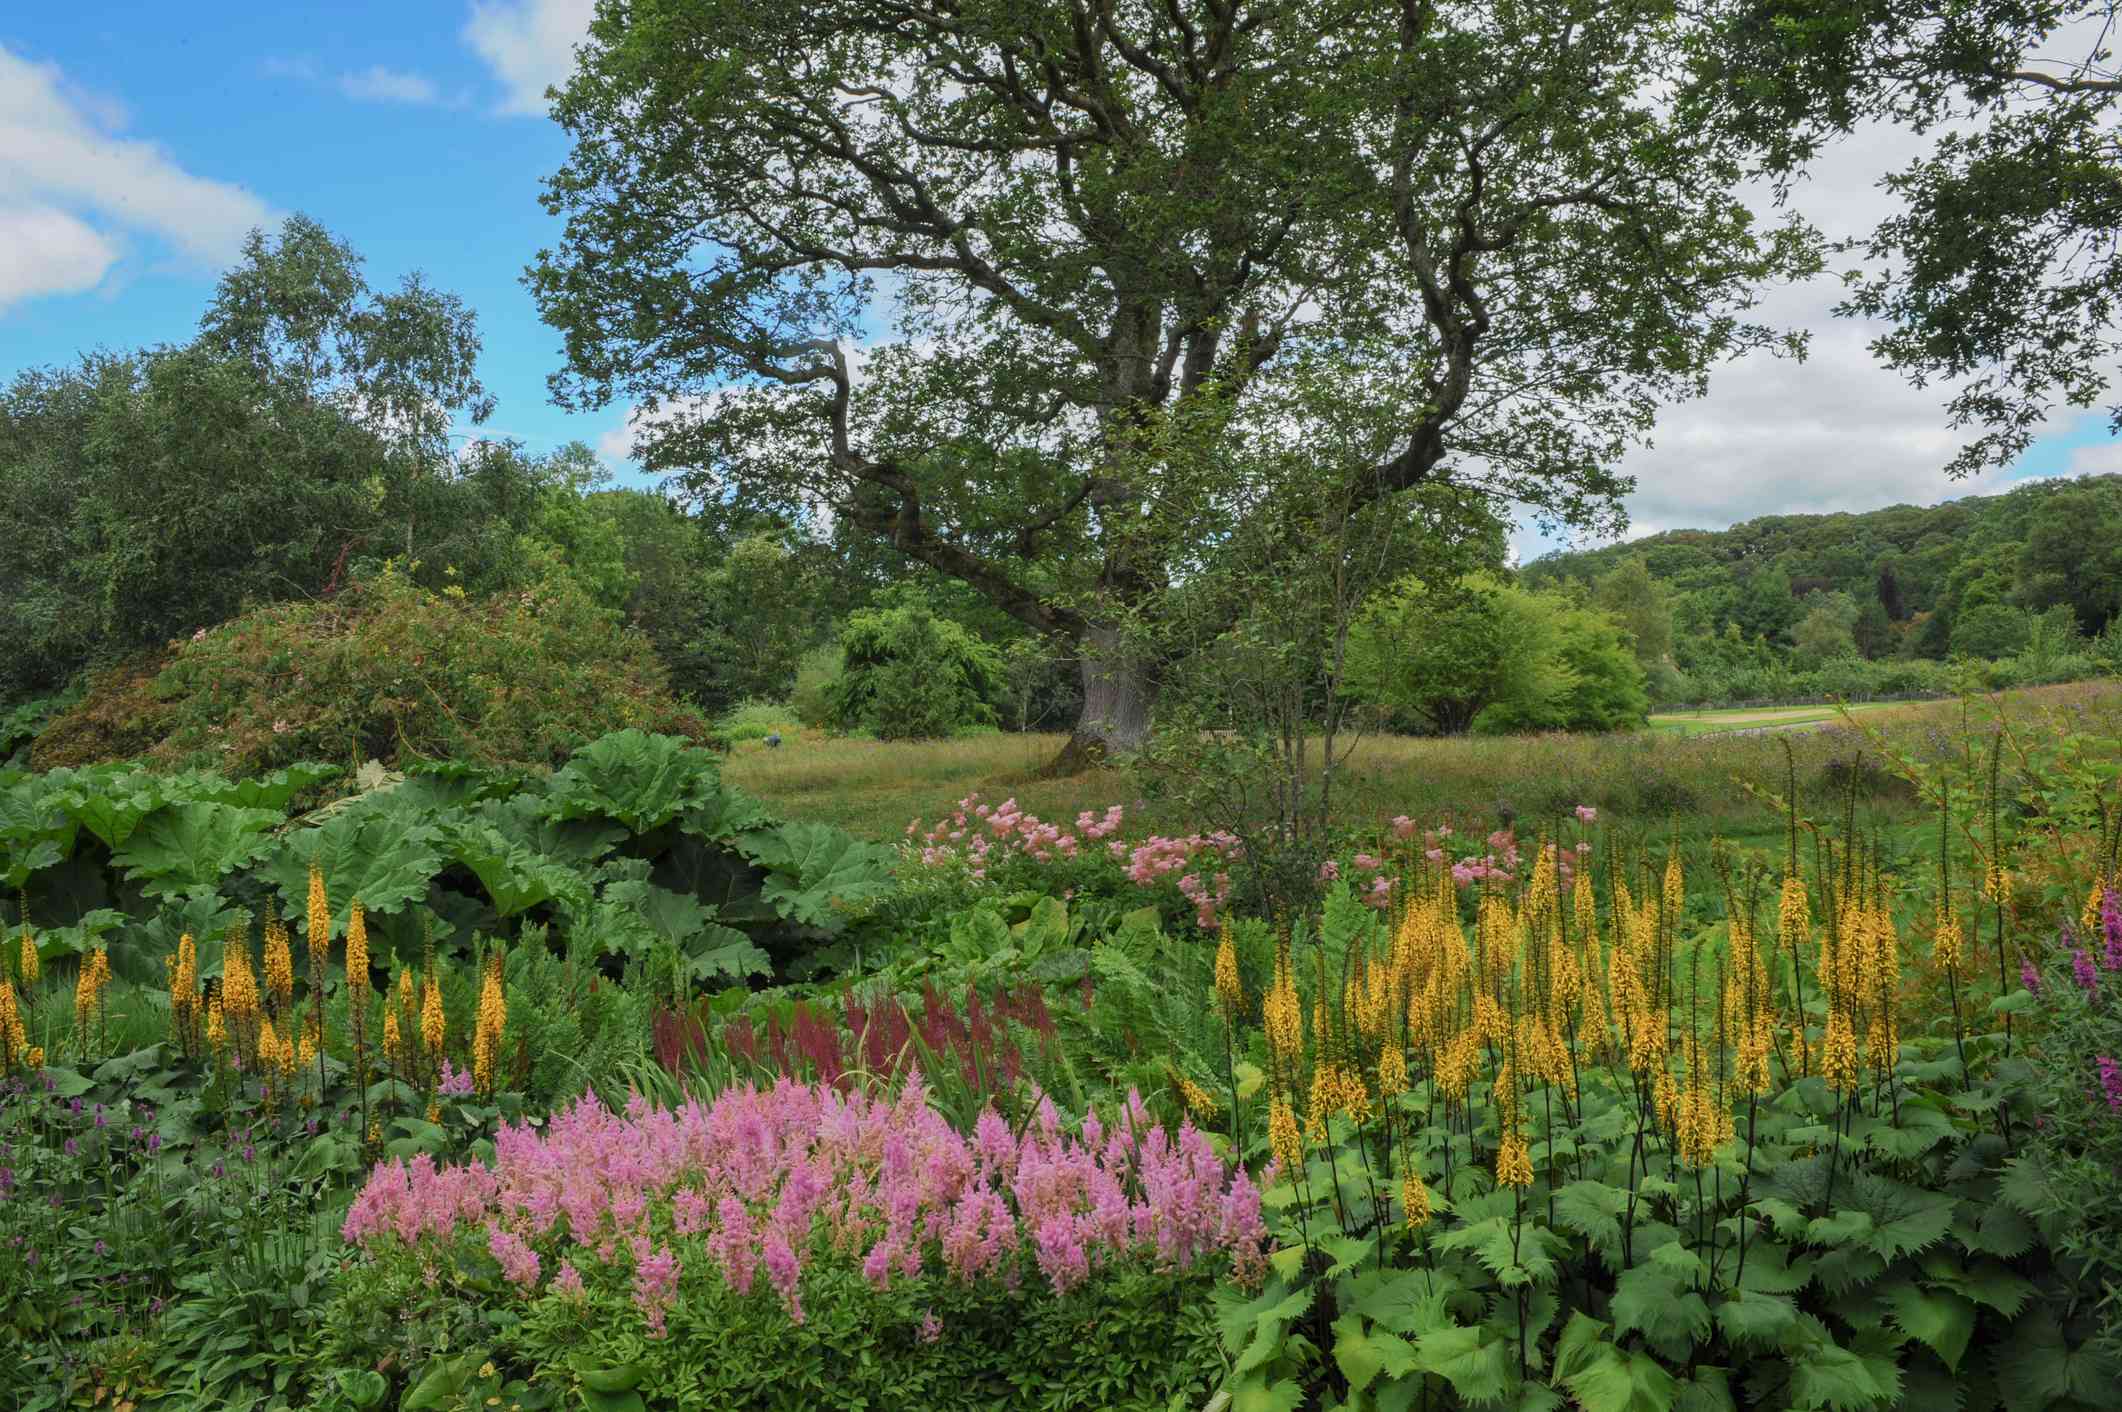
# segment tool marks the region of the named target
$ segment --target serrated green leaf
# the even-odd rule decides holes
[[[753,860],[771,870],[762,887],[762,896],[786,918],[829,932],[844,930],[854,911],[890,893],[894,885],[892,871],[896,858],[891,850],[859,840],[824,823],[788,823],[771,830],[747,836],[739,845]]]
[[[325,876],[334,936],[343,934],[352,903],[359,901],[367,912],[388,916],[425,897],[429,882],[445,865],[440,849],[441,830],[420,811],[396,806],[385,793],[372,801],[333,815],[321,824],[289,834],[262,872],[280,892],[285,915],[300,917],[306,914],[309,868],[314,863]]]
[[[1483,1402],[1501,1399],[1518,1377],[1515,1350],[1485,1326],[1432,1330],[1416,1339],[1417,1361],[1423,1369],[1446,1379],[1463,1402]]]
[[[280,813],[217,803],[195,801],[164,806],[143,819],[111,860],[150,897],[210,894],[226,875],[255,861],[275,845],[268,832],[284,822]]]
[[[1301,1385],[1291,1379],[1281,1379],[1270,1383],[1262,1379],[1241,1382],[1234,1390],[1230,1406],[1232,1412],[1294,1412],[1304,1404],[1305,1394]]]
[[[1626,1210],[1628,1197],[1625,1191],[1602,1182],[1583,1180],[1569,1183],[1553,1192],[1554,1223],[1563,1229],[1583,1235],[1599,1250],[1617,1253],[1621,1239],[1620,1215]]]
[[[1670,1412],[1676,1396],[1676,1379],[1648,1354],[1623,1350],[1609,1344],[1581,1370],[1564,1380],[1583,1412]]]
[[[1784,1296],[1741,1289],[1733,1292],[1716,1306],[1715,1318],[1727,1339],[1734,1343],[1775,1344],[1797,1323],[1797,1312],[1794,1304]]]
[[[1333,1355],[1336,1364],[1353,1390],[1362,1391],[1382,1372],[1390,1379],[1402,1378],[1411,1371],[1416,1361],[1415,1347],[1403,1338],[1382,1329],[1370,1327],[1360,1316],[1350,1313],[1335,1321]]]
[[[1883,1383],[1875,1376],[1875,1368],[1857,1352],[1823,1340],[1790,1355],[1792,1407],[1798,1412],[1817,1412],[1821,1408],[1836,1412],[1862,1412],[1888,1404],[1897,1388]]]
[[[1908,1280],[1897,1280],[1880,1291],[1896,1324],[1906,1333],[1932,1349],[1949,1369],[1956,1371],[1975,1330],[1976,1312],[1974,1305],[1958,1295],[1942,1291],[1924,1291]]]
[[[594,819],[601,816],[617,820],[639,835],[707,803],[720,793],[718,764],[711,754],[675,737],[628,729],[606,735],[577,751],[547,784],[548,814],[557,819]]]

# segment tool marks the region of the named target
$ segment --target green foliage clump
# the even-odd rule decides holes
[[[1623,627],[1606,612],[1550,592],[1535,592],[1484,574],[1435,588],[1417,579],[1406,579],[1368,603],[1349,634],[1348,677],[1351,691],[1361,699],[1439,733],[1568,730],[1608,731],[1640,724],[1649,706],[1645,675]]]
[[[456,591],[429,592],[388,569],[327,599],[265,607],[171,646],[157,671],[135,666],[99,678],[80,703],[53,719],[38,736],[31,758],[40,769],[135,758],[163,767],[205,767],[240,776],[314,758],[406,765],[428,760],[457,760],[492,767],[549,766],[589,739],[629,726],[711,740],[709,723],[674,698],[646,640],[622,628],[564,575],[532,589],[478,598]]]
[[[839,729],[869,733],[886,740],[939,738],[999,722],[996,704],[1005,692],[1006,674],[1001,653],[956,622],[937,615],[922,597],[908,592],[879,607],[852,613],[842,629],[843,671],[829,689],[832,723]]]

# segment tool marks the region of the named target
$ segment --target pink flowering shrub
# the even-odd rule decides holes
[[[876,1292],[906,1281],[1037,1286],[1065,1296],[1105,1269],[1142,1269],[1169,1276],[1225,1267],[1240,1284],[1258,1283],[1266,1262],[1259,1192],[1242,1168],[1229,1170],[1190,1123],[1171,1133],[1151,1122],[1135,1094],[1107,1127],[1094,1113],[1070,1131],[1045,1099],[1019,1132],[990,1108],[966,1135],[933,1110],[917,1074],[893,1098],[790,1082],[728,1089],[711,1104],[662,1110],[636,1096],[618,1113],[589,1096],[538,1126],[503,1123],[491,1161],[439,1166],[426,1155],[379,1164],[345,1216],[343,1238],[372,1258],[429,1260],[467,1240],[490,1254],[519,1298],[567,1300],[588,1284],[623,1282],[650,1338],[663,1337],[670,1310],[704,1280],[743,1295],[762,1285],[798,1325],[806,1319],[804,1291],[814,1267],[852,1268]]]
[[[1037,885],[1064,874],[1065,864],[1115,866],[1123,883],[1147,892],[1171,885],[1193,910],[1196,923],[1205,930],[1214,930],[1232,889],[1230,865],[1243,855],[1239,839],[1225,831],[1177,836],[1152,835],[1132,843],[1118,836],[1126,821],[1126,807],[1115,803],[1104,810],[1079,812],[1073,828],[1048,822],[1022,810],[1013,797],[996,806],[981,801],[977,793],[959,799],[953,811],[925,829],[919,819],[907,823],[908,855],[927,869],[960,869],[975,883],[998,881],[1006,874],[1013,883]],[[1065,886],[1047,886],[1048,892],[1066,892]]]

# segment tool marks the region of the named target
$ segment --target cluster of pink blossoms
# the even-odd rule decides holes
[[[1102,812],[1081,811],[1072,831],[1023,811],[1013,797],[996,806],[982,803],[976,793],[959,800],[953,812],[924,831],[918,818],[909,822],[904,833],[919,846],[918,860],[925,866],[964,865],[975,880],[984,880],[991,865],[1014,853],[1040,863],[1084,857],[1086,844],[1103,841],[1110,857],[1123,865],[1129,881],[1146,888],[1172,875],[1180,892],[1195,907],[1197,924],[1212,931],[1232,886],[1228,870],[1217,867],[1242,855],[1238,838],[1224,831],[1178,837],[1153,836],[1134,846],[1116,837],[1125,820],[1125,806],[1115,803]]]
[[[1056,1293],[1066,1293],[1102,1265],[1136,1258],[1173,1273],[1224,1255],[1241,1283],[1255,1284],[1264,1270],[1266,1236],[1258,1190],[1242,1168],[1229,1170],[1189,1122],[1174,1136],[1153,1124],[1134,1093],[1109,1129],[1093,1113],[1067,1131],[1045,1098],[1021,1135],[990,1108],[967,1137],[931,1108],[918,1074],[893,1099],[791,1082],[726,1090],[711,1104],[665,1110],[636,1096],[618,1113],[589,1096],[553,1115],[543,1129],[503,1123],[492,1162],[440,1166],[424,1155],[377,1165],[345,1218],[344,1238],[371,1251],[482,1231],[506,1278],[530,1295],[538,1292],[545,1257],[560,1257],[548,1292],[578,1298],[590,1263],[630,1266],[634,1300],[653,1336],[662,1336],[686,1257],[712,1264],[732,1289],[748,1294],[761,1272],[796,1322],[804,1319],[800,1290],[805,1259],[848,1258],[877,1288],[934,1269],[965,1282],[991,1277],[1014,1289],[1027,1254]]]

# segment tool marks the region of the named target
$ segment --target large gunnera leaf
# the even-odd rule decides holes
[[[547,788],[548,812],[560,819],[611,817],[638,834],[658,827],[680,814],[709,802],[720,788],[716,758],[678,738],[630,729],[604,736],[581,749],[552,778]]]
[[[270,832],[284,821],[281,812],[212,802],[193,801],[165,806],[142,821],[112,859],[150,897],[205,895],[215,892],[226,875],[251,864],[273,848]]]
[[[852,912],[891,891],[894,854],[886,847],[865,843],[832,826],[818,823],[791,823],[745,838],[745,849],[755,861],[771,870],[761,889],[763,897],[788,919],[829,932],[844,930]]]
[[[426,896],[429,881],[444,868],[440,830],[422,811],[393,807],[388,793],[376,796],[373,803],[334,814],[320,825],[291,834],[263,871],[280,893],[286,914],[297,918],[306,914],[309,866],[316,864],[325,876],[334,934],[343,933],[352,903],[358,900],[367,912],[391,914]]]

